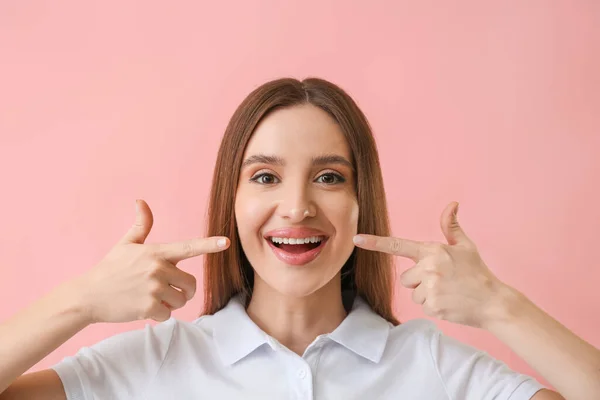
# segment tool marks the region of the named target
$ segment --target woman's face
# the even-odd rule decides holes
[[[263,120],[256,129],[245,151],[235,203],[235,216],[242,247],[255,272],[255,291],[262,287],[295,297],[306,296],[325,286],[336,276],[353,251],[352,237],[357,233],[358,208],[350,149],[337,123],[326,112],[312,105],[303,105],[275,111]]]

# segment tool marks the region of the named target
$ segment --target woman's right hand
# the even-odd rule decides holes
[[[229,245],[229,240],[225,237],[198,238],[176,243],[162,244],[144,244],[153,224],[152,212],[146,202],[139,199],[136,203],[136,221],[129,231],[96,266],[72,282],[77,286],[83,298],[83,309],[92,323],[101,322],[126,322],[145,319],[151,319],[161,322],[170,318],[172,310],[183,307],[196,293],[196,280],[194,276],[177,268],[176,264],[180,261],[203,254],[224,251]]]

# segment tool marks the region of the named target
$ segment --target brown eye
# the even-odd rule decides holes
[[[329,185],[346,182],[345,181],[345,180],[341,175],[333,173],[325,173],[317,178],[318,183],[323,183]]]
[[[262,173],[260,174],[255,176],[250,179],[252,181],[256,183],[267,185],[270,185],[278,182],[277,178],[273,175],[268,173]]]

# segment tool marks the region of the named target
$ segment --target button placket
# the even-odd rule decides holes
[[[313,392],[312,371],[310,365],[305,362],[301,362],[296,365],[296,369],[294,373],[295,377],[295,389],[296,395],[298,400],[312,400],[313,396]]]
[[[300,379],[305,379],[307,375],[307,373],[305,369],[303,368],[298,370],[297,374]]]

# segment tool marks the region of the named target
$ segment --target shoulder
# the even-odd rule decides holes
[[[412,346],[418,346],[419,350],[424,351],[429,351],[432,343],[441,332],[440,330],[434,322],[426,319],[412,319],[395,326],[391,326],[390,328],[388,340],[388,346],[404,346],[408,344]]]
[[[444,333],[433,320],[422,319],[413,319],[391,328],[388,340],[388,346],[391,352],[396,353],[402,351],[402,357],[406,357],[409,353],[420,365],[427,364],[432,366],[437,370],[447,368],[452,369],[466,363],[472,363],[480,361],[484,358],[489,360],[487,353]]]
[[[386,352],[390,358],[400,358],[405,362],[409,362],[413,365],[435,372],[440,378],[444,379],[446,373],[455,374],[466,365],[483,364],[492,359],[486,353],[451,336],[446,335],[434,321],[423,319],[413,319],[392,327],[391,326],[386,348]]]
[[[106,360],[112,360],[122,365],[132,362],[141,363],[148,365],[159,365],[170,352],[191,342],[209,341],[211,336],[210,322],[212,316],[206,316],[190,322],[177,319],[173,317],[163,322],[157,323],[148,322],[141,328],[123,332],[104,339],[88,347],[81,348],[75,357],[67,357],[66,359],[78,358],[80,362],[84,360],[99,362]]]
[[[424,368],[435,373],[442,383],[447,393],[453,398],[496,398],[529,399],[544,386],[533,378],[511,369],[501,360],[493,358],[485,351],[472,346],[444,333],[433,321],[422,319],[415,319],[391,328],[388,343],[391,352],[396,356],[401,355],[405,362]]]
[[[431,355],[433,362],[443,355],[447,360],[450,356],[454,360],[485,352],[444,333],[435,322],[427,319],[413,319],[391,328],[388,341],[391,346],[404,346],[408,344],[419,351]]]
[[[182,374],[192,365],[196,365],[210,357],[214,357],[212,334],[215,316],[205,316],[190,322],[180,320],[173,317],[163,322],[157,323],[148,322],[142,328],[124,332],[107,338],[91,346],[81,348],[75,355],[66,357],[52,368],[60,378],[68,398],[133,398],[135,394],[144,393],[149,389],[148,382],[155,380],[164,365]]]

